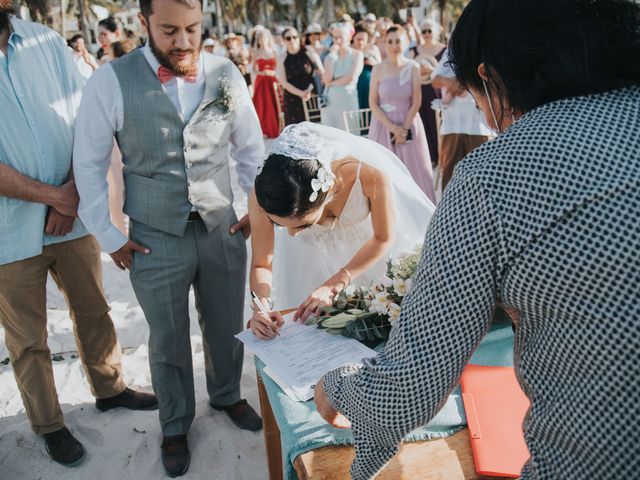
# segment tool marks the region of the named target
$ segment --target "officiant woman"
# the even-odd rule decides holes
[[[531,457],[520,474],[523,479],[633,478],[640,469],[639,441],[640,313],[640,135],[640,5],[629,0],[472,0],[464,11],[450,41],[451,60],[459,82],[474,96],[489,125],[499,132],[497,138],[479,147],[460,162],[428,229],[422,261],[398,321],[383,352],[362,367],[348,366],[329,372],[315,390],[318,409],[330,423],[338,424],[346,418],[351,421],[357,454],[351,469],[353,480],[370,479],[392,458],[405,434],[432,419],[456,384],[464,367],[489,326],[497,303],[516,313],[514,363],[519,383],[532,404],[523,427]]]

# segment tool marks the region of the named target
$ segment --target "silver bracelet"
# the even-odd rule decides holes
[[[339,270],[345,272],[348,278],[348,282],[346,286],[345,284],[345,288],[351,284],[352,280],[351,274],[347,268],[345,267],[343,267]]]

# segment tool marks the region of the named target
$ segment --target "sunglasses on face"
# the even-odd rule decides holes
[[[285,36],[284,39],[286,41],[290,41],[298,39],[299,38],[295,35],[291,35],[293,36]]]
[[[424,29],[420,32],[422,32],[422,34],[431,34],[432,32],[432,30],[430,29]]]

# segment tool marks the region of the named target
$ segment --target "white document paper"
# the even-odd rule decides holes
[[[329,371],[346,364],[362,364],[362,359],[376,357],[376,352],[357,341],[340,335],[332,335],[314,326],[307,326],[287,320],[280,331],[280,336],[269,340],[258,339],[250,330],[246,330],[235,336],[251,351],[267,365],[265,371],[283,390],[291,398],[297,401],[305,401],[312,398],[315,386],[322,376]]]

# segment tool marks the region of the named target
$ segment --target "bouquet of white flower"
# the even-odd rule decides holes
[[[331,307],[323,308],[324,315],[307,320],[308,325],[314,324],[332,334],[340,334],[353,338],[369,345],[379,343],[387,338],[392,327],[400,315],[402,301],[411,286],[412,279],[421,257],[422,245],[418,245],[413,250],[387,262],[387,274],[368,289],[349,287],[339,294]]]

